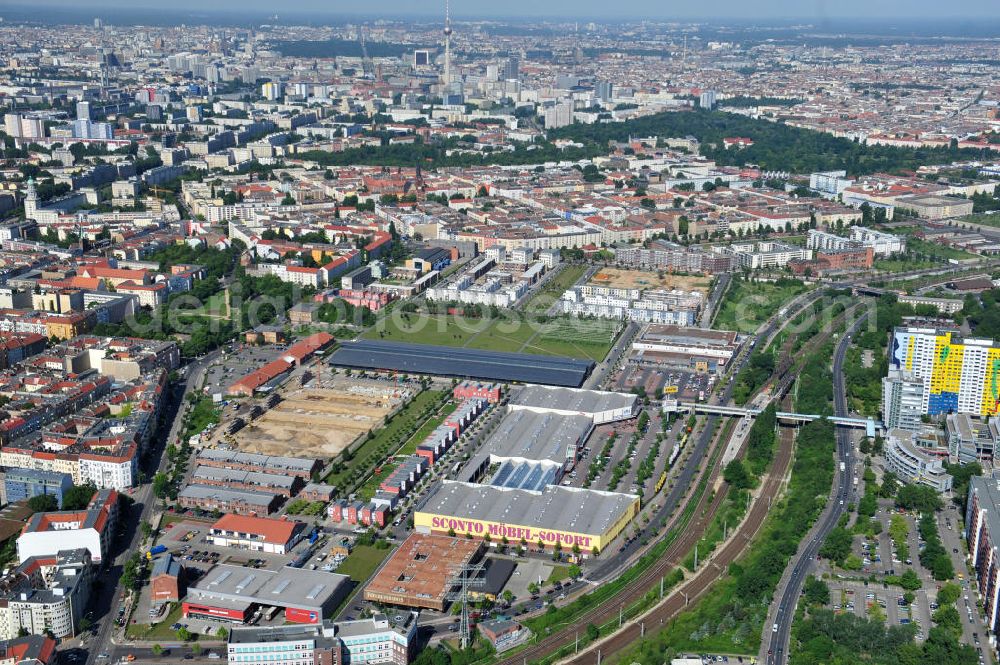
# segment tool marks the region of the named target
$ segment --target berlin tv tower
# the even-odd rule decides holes
[[[444,80],[444,86],[447,93],[450,86],[451,79],[450,74],[450,38],[453,31],[450,24],[450,1],[446,0],[446,5],[445,26],[443,32],[445,39],[445,57]]]

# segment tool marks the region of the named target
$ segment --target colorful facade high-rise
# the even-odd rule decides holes
[[[922,412],[932,415],[947,413],[967,413],[988,416],[1000,414],[1000,348],[995,341],[988,339],[962,338],[950,331],[921,328],[897,328],[893,333],[889,356],[890,370],[904,370],[924,381]]]

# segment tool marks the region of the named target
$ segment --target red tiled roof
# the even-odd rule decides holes
[[[227,531],[258,535],[266,542],[283,545],[289,542],[300,522],[280,519],[274,519],[232,514],[225,514],[211,528]]]

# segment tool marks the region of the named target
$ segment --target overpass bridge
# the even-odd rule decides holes
[[[872,418],[857,418],[838,416],[824,416],[816,414],[805,414],[778,411],[776,415],[779,421],[799,423],[803,423],[825,418],[837,426],[865,429],[866,436],[873,437],[884,428],[883,423]],[[673,410],[737,417],[756,417],[763,410],[759,408],[750,408],[736,407],[695,402],[677,402]]]

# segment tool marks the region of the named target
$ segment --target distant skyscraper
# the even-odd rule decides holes
[[[713,90],[705,90],[700,94],[699,103],[700,107],[707,110],[712,110],[716,104],[717,98],[716,92]]]
[[[430,63],[430,52],[426,50],[416,50],[414,53],[414,58],[413,63],[414,67],[427,67]]]
[[[511,56],[506,61],[503,73],[503,80],[515,80],[519,79],[519,58],[516,56]]]
[[[596,83],[595,90],[596,96],[601,100],[606,102],[612,99],[613,95],[613,86],[611,82],[607,81],[599,81]]]
[[[261,85],[261,93],[264,98],[272,101],[280,99],[284,94],[284,85],[280,82],[267,82]]]
[[[86,101],[79,101],[76,106],[76,111],[77,119],[85,119],[89,120],[92,119],[92,111],[90,102]]]
[[[93,22],[94,28],[99,29],[103,28],[103,23],[102,19],[98,18],[95,18]]]

